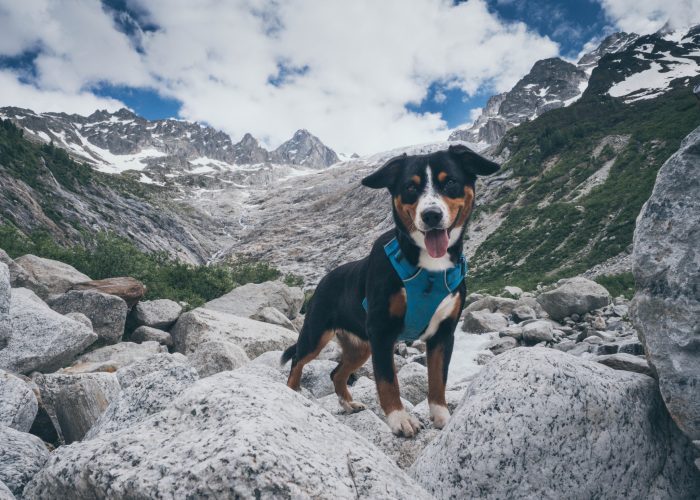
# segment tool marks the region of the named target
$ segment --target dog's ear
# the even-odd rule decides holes
[[[362,179],[361,184],[365,186],[373,189],[388,188],[392,186],[402,168],[407,155],[406,153],[388,160],[380,169]]]
[[[458,144],[456,145],[451,145],[448,149],[448,151],[461,167],[463,169],[470,174],[483,176],[492,174],[499,170],[500,165],[487,159],[463,145]]]

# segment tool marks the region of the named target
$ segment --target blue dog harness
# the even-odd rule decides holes
[[[449,269],[441,271],[429,271],[423,268],[410,264],[407,259],[403,256],[397,239],[395,237],[383,247],[389,260],[405,287],[407,304],[406,312],[404,318],[404,328],[398,338],[399,341],[412,342],[418,339],[425,330],[442,300],[455,291],[466,277],[468,268],[466,258],[462,255],[455,266]],[[366,297],[362,303],[364,310],[368,311],[368,303]]]

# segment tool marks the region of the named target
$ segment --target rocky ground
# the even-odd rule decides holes
[[[466,353],[458,347],[453,362],[455,375],[448,383],[447,401],[454,418],[443,431],[434,428],[429,420],[425,344],[397,345],[395,361],[405,406],[425,424],[414,440],[393,436],[377,403],[370,361],[358,371],[351,391],[369,409],[349,416],[340,410],[329,375],[339,360],[340,348],[333,342],[305,370],[300,394],[286,388],[287,367],[279,367],[280,352],[295,341],[302,319],[303,291],[277,282],[245,285],[192,311],[170,300],[139,301],[144,290],[133,280],[118,278],[95,282],[65,264],[28,255],[14,260],[0,253],[0,435],[0,485],[6,498],[151,498],[155,497],[316,498],[490,498],[559,497],[691,498],[700,488],[691,441],[680,432],[664,407],[653,370],[644,358],[644,347],[628,319],[628,301],[612,298],[602,286],[583,278],[568,279],[534,295],[509,286],[500,297],[471,295],[458,334],[458,344],[468,337],[486,340],[485,349]],[[463,364],[485,368],[465,372]]]

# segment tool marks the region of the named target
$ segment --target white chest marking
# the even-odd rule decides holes
[[[460,298],[459,293],[453,293],[444,298],[438,306],[427,327],[424,333],[421,336],[419,340],[426,341],[436,333],[441,322],[450,316],[457,304],[457,302]]]

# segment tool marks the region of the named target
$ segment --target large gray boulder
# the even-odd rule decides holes
[[[90,277],[80,272],[68,264],[53,260],[39,257],[29,254],[17,258],[14,262],[23,268],[32,279],[44,286],[49,294],[61,294],[66,292],[74,285],[86,281],[90,281]]]
[[[153,341],[165,346],[173,346],[172,336],[166,331],[147,326],[140,326],[133,331],[130,337],[131,340],[138,343]]]
[[[611,301],[611,297],[608,291],[598,283],[582,277],[575,277],[568,279],[560,280],[555,289],[542,293],[537,297],[537,301],[553,320],[559,321],[574,314],[582,315],[593,310],[607,306]]]
[[[468,311],[465,313],[462,327],[463,331],[471,333],[479,333],[496,332],[506,328],[508,325],[508,321],[502,313],[498,312],[491,312],[486,309]]]
[[[462,402],[441,434],[425,448],[412,467],[411,474],[438,498],[566,498],[570,499],[611,498],[641,499],[654,498],[693,499],[700,489],[700,479],[693,464],[690,440],[682,435],[668,415],[653,379],[644,375],[613,370],[595,362],[582,360],[552,349],[534,347],[513,349],[492,360],[468,387]]]
[[[427,397],[428,389],[428,376],[426,367],[416,362],[409,362],[398,371],[397,376],[399,383],[401,395],[415,405],[421,402]]]
[[[6,486],[4,482],[0,481],[0,500],[15,500],[16,498],[8,487]]]
[[[47,412],[55,428],[61,443],[69,443],[81,440],[106,409],[110,403],[118,397],[120,390],[120,385],[115,373],[88,373],[71,375],[59,374],[43,374],[35,373],[32,378],[39,388],[43,407]]]
[[[244,350],[237,345],[225,340],[212,340],[199,345],[194,353],[191,353],[188,357],[191,364],[197,371],[200,377],[207,377],[223,371],[233,370],[241,367],[248,363],[249,358]]]
[[[11,293],[10,280],[10,273],[7,265],[1,262],[0,263],[0,321],[9,314]]]
[[[668,410],[681,429],[693,440],[700,440],[700,181],[698,165],[700,165],[700,127],[684,139],[679,151],[669,158],[659,171],[653,193],[638,216],[634,238],[633,267],[638,290],[631,304],[631,315],[645,349],[648,360],[658,374],[660,389]]]
[[[258,284],[251,283],[236,288],[227,294],[204,304],[204,308],[248,318],[255,315],[267,307],[272,307],[282,312],[289,320],[294,319],[299,312],[304,302],[304,294],[300,287],[290,287],[279,281],[270,281]]]
[[[4,425],[22,432],[28,432],[31,427],[38,410],[38,404],[36,396],[29,385],[23,380],[5,371],[0,369],[0,425]]]
[[[9,319],[10,328],[5,347],[0,350],[0,368],[15,372],[27,374],[32,371],[52,371],[69,364],[75,356],[97,340],[97,335],[89,328],[52,310],[31,291],[19,288],[12,291]]]
[[[38,282],[23,268],[12,259],[9,256],[4,250],[0,249],[0,262],[6,264],[9,269],[10,277],[10,283],[13,288],[26,288],[31,290],[44,300],[49,295],[48,288]]]
[[[126,318],[128,310],[126,302],[122,298],[94,291],[82,291],[72,290],[49,301],[51,308],[59,313],[64,314],[80,312],[89,318],[100,342],[104,344],[114,344],[120,341],[124,333]]]
[[[172,402],[166,409],[127,429],[57,449],[46,465],[24,490],[28,498],[203,498],[401,498],[426,499],[430,496],[381,452],[353,431],[337,422],[332,416],[304,397],[271,380],[232,371],[199,380]]]
[[[15,430],[0,424],[0,482],[5,484],[14,495],[20,497],[27,483],[41,468],[49,457],[49,453],[43,442],[36,436]]]
[[[205,308],[198,308],[181,315],[171,332],[175,348],[179,352],[188,355],[196,351],[201,344],[212,340],[227,341],[242,348],[251,360],[265,352],[273,350],[283,350],[296,342],[297,336],[294,332],[281,327],[218,311]]]
[[[146,341],[139,344],[132,342],[121,342],[117,344],[99,348],[79,356],[72,365],[61,370],[61,373],[75,374],[80,373],[106,372],[110,373],[118,370],[133,363],[161,352],[167,352],[167,348],[154,341]]]
[[[178,303],[168,299],[159,299],[148,301],[142,301],[137,304],[134,309],[134,318],[137,326],[145,326],[163,330],[171,327],[177,320],[181,314],[183,308]]]
[[[6,264],[0,262],[0,346],[4,346],[9,336],[9,313],[11,296],[10,279],[9,270]]]
[[[104,412],[85,435],[85,439],[91,439],[99,435],[115,432],[132,426],[152,415],[164,409],[170,402],[198,379],[197,371],[192,366],[173,364],[172,366],[151,372],[133,380],[114,398]]]
[[[190,360],[185,356],[179,353],[169,353],[165,352],[151,355],[135,361],[132,363],[117,370],[116,375],[122,389],[125,389],[141,378],[151,373],[159,371],[164,371],[179,366],[181,367],[190,365]]]

